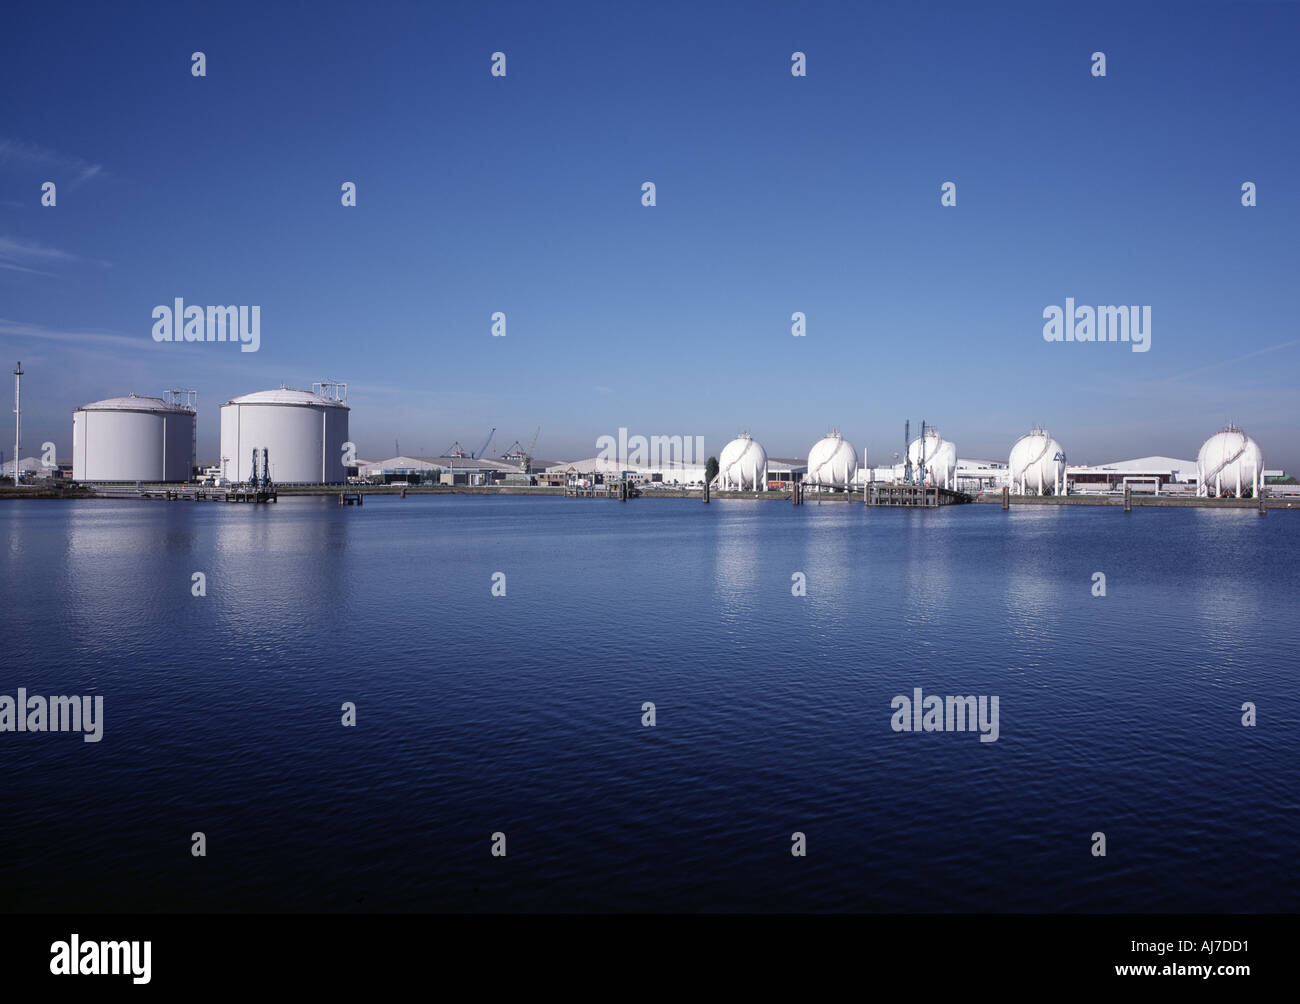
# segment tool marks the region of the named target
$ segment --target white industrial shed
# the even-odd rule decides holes
[[[40,457],[29,457],[20,460],[18,466],[20,477],[45,478],[57,476],[58,466],[47,466]],[[0,467],[0,476],[13,479],[15,462],[6,459]]]
[[[603,477],[618,477],[627,472],[647,480],[659,480],[684,484],[703,481],[705,464],[691,464],[669,463],[653,465],[626,463],[607,457],[599,456],[550,465],[543,472],[548,475],[599,475]]]
[[[545,466],[542,477],[581,476],[618,477],[627,472],[637,481],[659,482],[684,486],[703,483],[706,470],[706,463],[668,463],[652,465],[624,463],[605,457],[593,457]],[[767,487],[773,489],[787,487],[805,473],[806,466],[800,462],[766,458]]]

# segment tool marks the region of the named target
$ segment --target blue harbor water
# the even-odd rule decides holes
[[[1292,911],[1300,894],[1300,701],[1296,697],[1300,514],[1233,510],[967,506],[922,513],[830,504],[429,496],[371,498],[359,509],[326,499],[284,498],[276,505],[53,501],[0,503],[0,695],[103,695],[104,737],[96,744],[69,733],[0,732],[0,909],[11,911],[648,911]],[[894,732],[891,701],[920,687],[926,695],[997,695],[999,739],[983,744],[977,732]],[[357,726],[341,726],[344,701],[356,702]],[[193,832],[206,834],[207,857],[191,856]],[[793,832],[806,834],[807,857],[791,856]],[[1257,705],[1258,725],[1242,727],[1243,703]],[[506,857],[491,856],[493,833],[506,834]],[[206,575],[206,597],[192,596],[192,573]],[[807,596],[792,596],[793,573],[805,574]],[[656,726],[642,727],[645,701],[656,704]],[[1106,834],[1106,857],[1092,854],[1094,832]],[[495,572],[505,573],[506,596],[491,595]],[[1093,573],[1105,573],[1106,596],[1093,596]]]

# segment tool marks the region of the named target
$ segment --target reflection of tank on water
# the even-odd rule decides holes
[[[1198,481],[1196,494],[1203,497],[1232,495],[1239,498],[1248,496],[1258,498],[1263,490],[1263,459],[1261,449],[1253,439],[1231,424],[1205,441],[1199,452],[1197,460]]]

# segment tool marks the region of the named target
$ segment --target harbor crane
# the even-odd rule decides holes
[[[523,451],[520,460],[520,469],[522,473],[527,474],[534,448],[540,434],[540,425],[536,430],[526,450]]]
[[[444,456],[455,458],[482,459],[495,435],[496,428],[493,427],[481,447],[474,451],[466,451],[459,441],[454,442]]]
[[[470,456],[473,459],[481,459],[488,448],[494,436],[496,429],[493,427],[484,443],[478,450],[471,453]]]
[[[528,446],[524,447],[517,439],[506,452],[502,454],[500,459],[519,463],[521,473],[528,474],[528,466],[532,456],[533,449],[540,433],[540,425],[535,432]]]

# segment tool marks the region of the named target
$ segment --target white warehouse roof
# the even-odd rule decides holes
[[[1177,481],[1194,481],[1198,478],[1196,462],[1161,456],[1151,456],[1132,460],[1118,461],[1100,465],[1069,465],[1068,473],[1105,473],[1110,472],[1130,474],[1170,473]]]
[[[35,457],[26,457],[19,461],[19,473],[36,473],[48,476],[56,471],[57,467],[46,467],[41,458]],[[10,460],[0,465],[0,471],[6,477],[13,477],[14,462]]]
[[[678,462],[668,462],[661,464],[641,464],[629,463],[619,464],[615,459],[604,457],[593,457],[545,466],[545,474],[564,473],[572,471],[582,473],[618,473],[625,470],[636,472],[666,472],[677,470],[703,471],[706,466],[705,462],[686,463]],[[805,471],[805,464],[796,460],[784,460],[768,458],[768,471],[784,473]]]
[[[463,471],[519,473],[518,462],[508,462],[484,458],[454,457],[415,457],[403,455],[386,459],[374,460],[357,459],[358,472],[363,475],[385,472],[440,471]]]

